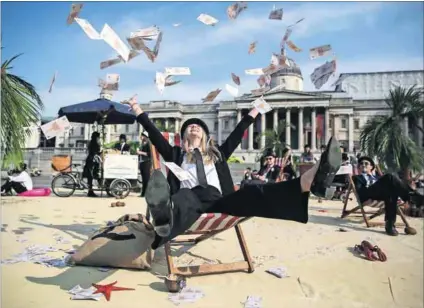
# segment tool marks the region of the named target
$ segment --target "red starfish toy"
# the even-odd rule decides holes
[[[114,283],[104,285],[94,284],[91,285],[97,289],[93,294],[101,293],[104,294],[105,297],[107,301],[110,301],[111,292],[113,291],[132,290],[136,290],[132,288],[130,288],[118,287],[114,285],[118,283],[117,282],[116,280]]]

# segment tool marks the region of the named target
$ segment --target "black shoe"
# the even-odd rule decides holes
[[[392,221],[386,221],[385,226],[385,230],[387,235],[394,236],[398,236],[398,231],[396,230],[395,223]]]
[[[326,189],[330,187],[332,183],[337,172],[341,165],[342,157],[339,144],[337,140],[333,137],[331,137],[327,145],[326,150],[322,153],[318,169],[316,173],[311,187],[311,191],[315,196],[325,198]]]
[[[97,197],[99,196],[95,194],[93,190],[89,190],[87,196],[90,197]]]
[[[172,204],[170,199],[171,195],[170,188],[168,183],[165,177],[161,171],[155,170],[152,174],[149,181],[147,188],[145,192],[145,197],[148,208],[153,219],[153,223],[156,233],[161,237],[165,237],[170,234],[173,222],[172,208]]]

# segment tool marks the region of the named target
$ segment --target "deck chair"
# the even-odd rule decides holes
[[[361,203],[354,184],[352,176],[349,176],[349,186],[346,194],[344,200],[344,204],[341,216],[342,219],[350,215],[355,216],[362,216],[367,228],[379,226],[384,226],[385,222],[371,222],[371,220],[385,213],[384,202],[382,201],[371,200],[371,199]],[[397,212],[401,217],[403,223],[396,223],[396,226],[403,226],[407,225],[405,216],[401,207],[406,205],[406,203],[399,199],[398,203]],[[349,210],[347,208],[348,203],[350,199],[349,197],[352,192],[357,200],[357,206]],[[381,177],[383,174],[381,170],[377,164],[376,171]],[[372,208],[369,211],[368,208]]]
[[[167,264],[169,274],[175,274],[188,277],[204,275],[242,271],[250,273],[254,272],[254,267],[240,224],[251,218],[248,217],[236,217],[224,214],[216,213],[208,213],[201,216],[184,234],[165,244],[164,246]],[[230,229],[235,229],[238,240],[244,260],[243,261],[220,264],[207,264],[188,266],[183,266],[177,267],[174,265],[171,248],[172,246],[189,245],[195,245],[202,241],[206,240],[220,233]],[[158,153],[152,144],[153,169],[167,170],[163,163],[163,159]],[[171,134],[170,138],[173,138]],[[149,217],[148,213],[146,216]],[[164,134],[166,138],[168,137]]]

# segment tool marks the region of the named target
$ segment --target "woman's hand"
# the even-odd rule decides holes
[[[249,113],[249,114],[252,118],[256,118],[259,113],[259,111],[255,108],[253,108]]]
[[[128,100],[122,101],[121,104],[128,105],[129,105],[135,114],[137,116],[143,113],[144,111],[142,110],[137,102],[137,95],[135,95]]]

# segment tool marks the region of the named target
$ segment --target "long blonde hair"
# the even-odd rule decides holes
[[[199,149],[202,155],[204,163],[207,164],[215,163],[222,160],[222,156],[217,146],[213,140],[207,136],[202,128],[202,137],[200,143],[200,147]],[[183,149],[186,153],[187,157],[187,161],[190,163],[195,163],[194,155],[189,147],[188,136],[188,130],[186,129],[184,133],[182,141]]]

